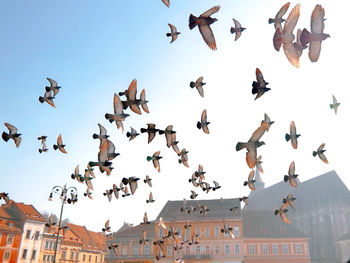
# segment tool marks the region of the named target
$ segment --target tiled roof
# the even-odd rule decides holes
[[[106,244],[106,237],[103,233],[99,233],[92,231],[88,230],[88,232],[91,238],[93,243],[101,250],[105,250]]]
[[[92,235],[93,231],[91,231],[87,230],[85,226],[76,225],[71,223],[67,223],[68,228],[77,236],[83,241],[85,250],[86,249],[93,250],[104,250],[103,241],[103,240],[100,236],[93,234]],[[102,242],[102,243],[98,243],[101,242]]]
[[[8,219],[12,218],[10,216],[1,205],[0,207],[0,218],[4,218]]]
[[[281,219],[279,215],[274,216],[273,212],[261,211],[242,211],[243,234],[244,238],[308,238],[303,233],[293,227],[289,225],[284,223]]]
[[[249,205],[244,207],[244,210],[258,210],[273,211],[281,206],[283,198],[285,198],[290,192],[297,198],[295,202],[298,211],[307,210],[316,202],[321,204],[324,203],[328,204],[329,201],[342,202],[350,202],[350,192],[334,170],[321,175],[300,183],[296,188],[292,187],[283,181],[261,190],[251,191],[249,198]]]
[[[77,243],[81,245],[81,247],[84,243],[72,230],[68,228],[63,238],[63,241]]]
[[[46,222],[46,221],[38,211],[31,205],[27,205],[23,203],[18,203],[14,202],[15,204],[23,215],[25,219],[29,219],[39,221]]]
[[[187,217],[190,220],[199,220],[232,219],[240,218],[241,216],[240,202],[238,198],[232,198],[230,199],[223,199],[201,200],[187,200],[185,207],[189,207],[191,206],[195,207],[199,204],[200,205],[206,205],[209,210],[205,217],[197,211],[186,214],[180,210],[183,206],[183,201],[168,201],[162,210],[157,217],[157,222],[161,216],[165,221],[185,221]],[[237,214],[234,215],[230,208],[238,206]]]

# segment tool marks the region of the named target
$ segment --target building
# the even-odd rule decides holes
[[[251,192],[249,196],[249,205],[244,208],[245,211],[267,211],[272,212],[280,207],[283,199],[291,192],[296,199],[296,210],[289,209],[288,216],[291,222],[291,225],[310,238],[309,243],[310,262],[317,263],[342,262],[338,247],[337,241],[346,233],[350,233],[350,192],[334,170],[303,182],[298,181],[298,185],[295,189],[283,181],[266,188],[263,183],[260,183],[256,190]],[[262,182],[261,177],[258,175],[257,181]]]
[[[57,235],[58,228],[55,226],[49,226],[51,227],[46,227],[42,236],[42,242],[39,259],[39,263],[49,262],[53,262],[56,247]],[[60,231],[60,235],[58,241],[57,252],[58,250],[58,256],[60,250],[62,238],[62,231]]]
[[[342,263],[346,263],[350,261],[350,233],[347,233],[339,238],[337,242],[338,244],[338,249],[340,256],[341,261]]]
[[[5,210],[1,205],[0,208],[0,262],[9,263],[13,263],[17,262],[18,255],[22,233],[21,229],[15,226],[15,223],[8,213]]]

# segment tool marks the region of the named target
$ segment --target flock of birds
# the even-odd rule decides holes
[[[282,46],[289,61],[294,67],[299,67],[299,59],[304,49],[309,48],[309,57],[312,62],[316,62],[319,58],[322,41],[328,38],[328,34],[323,33],[324,28],[325,12],[321,5],[316,5],[311,16],[311,33],[306,29],[298,29],[296,39],[293,33],[300,14],[300,4],[296,5],[289,14],[287,19],[282,19],[289,7],[289,1],[279,10],[274,18],[270,18],[268,22],[274,24],[275,30],[273,41],[274,48],[279,51]],[[91,136],[100,141],[97,157],[97,161],[90,161],[86,166],[84,173],[80,172],[78,164],[71,175],[71,178],[87,186],[84,196],[93,199],[93,182],[96,178],[93,167],[97,167],[102,174],[111,175],[113,169],[112,162],[119,154],[109,136],[105,127],[98,123],[99,133]],[[105,118],[111,123],[115,122],[117,128],[124,132],[123,122],[130,114],[123,112],[129,109],[136,114],[149,113],[144,88],[137,99],[137,82],[135,78],[126,90],[113,95],[113,113],[106,113]],[[247,142],[238,142],[236,146],[236,152],[246,148],[246,162],[251,171],[243,185],[255,190],[255,177],[258,172],[263,173],[262,162],[262,156],[257,153],[259,147],[266,144],[261,139],[274,122],[265,114],[264,119],[253,133]],[[141,128],[139,133],[132,126],[125,136],[131,141],[141,134],[148,133],[148,144],[152,142],[156,135],[164,135],[167,147],[172,148],[178,157],[178,163],[188,167],[188,152],[185,147],[180,150],[173,125],[168,125],[164,130],[158,129],[154,123],[148,123],[146,128]],[[191,14],[189,18],[189,25],[190,31],[197,26],[205,42],[211,50],[216,50],[216,41],[210,25],[218,20],[210,16],[220,11],[220,6],[214,6],[197,17]],[[188,241],[185,235],[181,236],[160,217],[159,226],[167,231],[165,235],[152,243],[158,248],[157,260],[163,256],[162,251],[166,242],[173,244],[176,251],[183,248],[182,244],[199,244],[198,236],[193,234]],[[120,191],[123,198],[134,195],[138,187],[139,178],[133,177],[124,178],[117,184],[113,184],[110,189],[106,189],[103,193],[111,203],[113,196],[118,200]],[[203,165],[199,164],[198,168],[188,180],[194,187],[189,197],[194,200],[198,195],[195,190],[200,189],[208,194],[211,190],[216,191],[222,187],[214,180],[212,185],[206,180]],[[54,79],[47,78],[51,86],[46,86],[44,96],[39,96],[39,102],[55,107],[54,101],[61,88]],[[252,92],[256,100],[269,90],[260,69],[256,68],[256,80],[252,84]],[[293,194],[289,194],[282,200],[283,204],[279,209],[274,211],[275,215],[280,214],[281,218],[288,225],[290,222],[287,216],[288,206],[296,210]],[[21,144],[21,136],[16,127],[8,123],[3,123],[8,128],[8,133],[4,131],[1,136],[5,142],[13,139],[17,148]],[[210,210],[205,204],[196,207],[186,206],[186,198],[180,211],[185,214],[197,212],[205,217]],[[290,125],[290,132],[285,135],[286,142],[290,141],[293,148],[298,149],[298,136],[294,120]],[[289,166],[288,173],[283,179],[293,187],[297,187],[294,160]],[[204,109],[196,126],[205,133],[209,134],[207,115],[208,110]],[[145,157],[148,162],[152,161],[153,165],[157,172],[161,171],[160,166],[161,152],[157,151],[152,155]],[[196,88],[200,96],[204,98],[203,75],[195,81],[190,82],[190,88]],[[235,40],[239,39],[245,28],[234,18],[235,27],[231,27],[230,32],[235,35]],[[325,153],[325,144],[323,143],[312,154],[319,157],[324,163],[328,163]],[[61,133],[57,139],[57,144],[53,144],[53,149],[67,154]],[[166,36],[171,38],[171,43],[175,41],[180,33],[175,26],[168,24],[171,30]],[[233,227],[224,221],[221,232],[234,238]],[[39,154],[49,151],[46,145],[47,136],[43,135],[37,138],[41,143]],[[102,231],[107,234],[108,238],[112,239],[111,230],[108,219]],[[340,104],[333,95],[333,103],[329,105],[336,113]],[[144,231],[139,240],[140,244],[150,244]],[[152,188],[152,178],[147,174],[143,182]],[[108,247],[118,255],[118,244],[112,244]],[[153,203],[155,200],[151,191],[145,203]],[[9,198],[7,193],[1,192],[0,198],[8,202]],[[141,225],[149,224],[146,211]],[[192,226],[187,217],[184,228],[188,229]],[[248,205],[248,197],[244,196],[239,199]],[[229,209],[236,215],[238,206]],[[162,0],[165,5],[169,7],[171,2]],[[184,262],[182,258],[177,258],[175,262]],[[53,225],[53,220],[51,216],[49,224]],[[124,96],[124,101],[120,98]]]

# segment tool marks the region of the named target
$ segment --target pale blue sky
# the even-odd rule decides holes
[[[109,217],[114,231],[125,221],[135,223],[140,222],[145,211],[154,218],[168,199],[177,200],[189,197],[192,187],[187,181],[200,162],[204,165],[208,181],[216,180],[224,185],[221,190],[207,195],[200,193],[199,198],[237,197],[250,193],[242,184],[250,172],[245,163],[245,153],[234,151],[236,142],[247,140],[260,123],[265,111],[276,122],[264,137],[266,144],[259,152],[263,155],[264,181],[269,185],[281,181],[293,159],[302,181],[334,169],[349,187],[349,167],[344,163],[347,131],[346,123],[349,119],[347,76],[348,38],[344,33],[347,29],[342,21],[350,4],[346,0],[335,3],[310,1],[302,2],[298,28],[309,27],[310,16],[315,4],[320,3],[326,8],[326,32],[332,36],[323,43],[320,59],[317,63],[310,63],[305,50],[300,62],[301,69],[292,68],[282,52],[278,53],[272,47],[273,26],[266,23],[285,2],[277,1],[221,1],[201,0],[187,1],[173,0],[169,9],[159,0],[143,1],[1,1],[0,6],[1,49],[0,54],[0,113],[1,131],[5,130],[4,121],[15,125],[23,135],[21,147],[17,150],[12,142],[0,142],[1,167],[0,191],[7,191],[15,201],[35,204],[37,209],[59,214],[59,201],[48,203],[47,198],[52,187],[66,183],[79,189],[80,199],[78,204],[65,208],[64,217],[68,217],[74,222],[98,230]],[[180,149],[184,147],[189,150],[189,168],[178,165],[176,154],[165,146],[165,138],[158,136],[147,146],[147,136],[143,134],[130,143],[125,136],[104,118],[104,114],[112,111],[113,93],[125,90],[134,77],[138,82],[138,92],[145,88],[151,114],[139,116],[133,113],[124,123],[125,131],[131,126],[138,130],[149,122],[155,122],[161,129],[172,123],[176,131]],[[83,170],[90,160],[96,160],[99,143],[90,136],[98,130],[98,122],[106,127],[120,155],[113,162],[114,171],[110,177],[97,173],[97,179],[93,181],[95,200],[91,201],[82,196],[86,187],[69,178],[78,163]],[[142,182],[134,197],[109,203],[101,193],[115,183],[119,183],[122,177],[137,176],[143,179],[147,173],[154,179],[153,193],[156,203],[145,205],[150,190]],[[207,47],[196,28],[190,32],[188,25],[188,14],[198,15],[215,5],[221,5],[221,10],[213,16],[220,20],[212,25],[218,48],[215,52]],[[255,67],[260,68],[272,90],[255,102],[251,93],[251,82],[255,79]],[[46,77],[54,78],[62,88],[55,100],[56,109],[38,101],[48,83]],[[301,135],[299,149],[295,151],[284,140],[284,134],[289,131],[289,124],[293,119]],[[233,16],[247,29],[236,43],[229,31]],[[202,75],[206,83],[204,99],[188,87],[190,82]],[[326,165],[312,157],[312,153],[322,142],[326,143],[327,154],[330,164]],[[195,126],[204,107],[208,112],[210,134],[206,135]],[[160,174],[156,173],[151,163],[146,163],[146,157],[159,150],[163,156]],[[169,30],[168,23],[174,24],[182,34],[172,45],[165,35]],[[52,146],[61,132],[68,155],[53,151]],[[39,155],[40,143],[35,138],[41,135],[48,135],[49,153]],[[333,93],[341,103],[337,117],[329,108]],[[298,2],[291,2],[291,8]]]

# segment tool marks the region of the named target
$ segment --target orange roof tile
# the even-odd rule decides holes
[[[2,206],[0,206],[0,218],[5,218],[10,219],[11,218]]]
[[[15,202],[14,203],[26,219],[28,219],[45,222],[46,221],[36,209],[31,205],[27,205],[23,203],[19,203]]]

